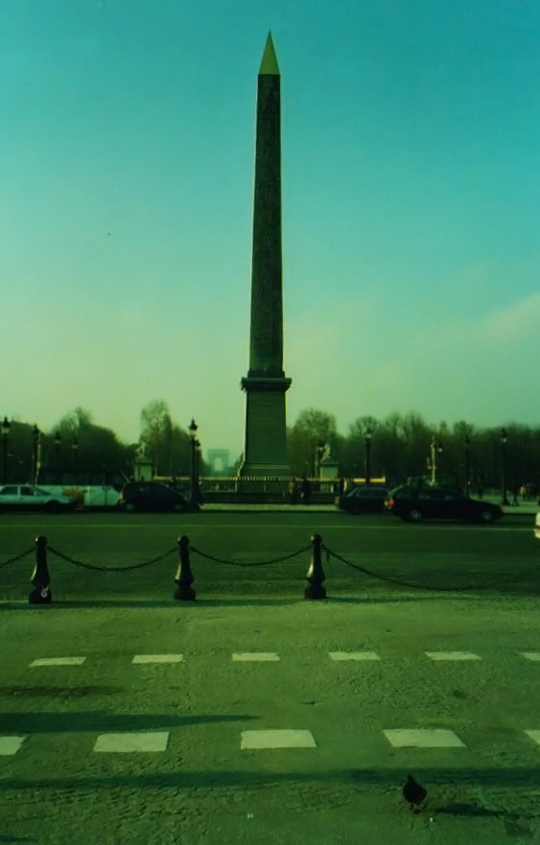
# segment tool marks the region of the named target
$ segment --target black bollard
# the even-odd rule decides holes
[[[180,562],[177,571],[175,581],[178,586],[174,594],[174,599],[182,601],[194,601],[196,598],[195,590],[191,587],[194,579],[191,569],[189,555],[189,538],[183,534],[177,541],[179,548]]]
[[[326,598],[326,591],[323,585],[325,578],[321,560],[321,551],[322,537],[318,534],[314,534],[311,538],[311,542],[313,547],[312,558],[306,577],[310,584],[305,590],[305,599],[317,600]]]
[[[36,564],[31,579],[35,589],[30,592],[29,597],[29,603],[34,604],[50,604],[52,600],[52,594],[49,589],[50,581],[50,576],[47,563],[47,537],[40,535],[35,538],[36,550]]]

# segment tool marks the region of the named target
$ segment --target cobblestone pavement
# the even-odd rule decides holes
[[[510,610],[480,598],[405,597],[390,602],[292,603],[275,607],[233,602],[218,607],[190,605],[167,607],[30,608],[22,603],[2,611],[3,658],[0,667],[0,841],[62,845],[104,843],[245,843],[305,845],[436,842],[442,845],[540,842],[540,710],[540,637],[537,600],[514,599]],[[411,814],[399,790],[410,771],[429,789],[425,812]]]

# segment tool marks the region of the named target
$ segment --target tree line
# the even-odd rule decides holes
[[[508,422],[501,427],[480,427],[462,420],[449,426],[445,421],[434,425],[415,412],[402,413],[394,412],[381,419],[368,415],[359,417],[349,426],[346,434],[338,433],[335,416],[321,410],[309,408],[302,411],[293,425],[287,428],[289,458],[292,474],[318,477],[320,460],[327,456],[338,463],[340,477],[361,478],[365,476],[366,435],[370,435],[370,478],[385,477],[389,483],[400,483],[409,477],[428,476],[432,441],[438,442],[438,478],[463,485],[466,465],[471,483],[487,487],[498,486],[502,480],[503,448],[508,486],[540,483],[540,427]],[[112,429],[95,424],[91,413],[79,407],[63,417],[51,429],[40,433],[41,466],[56,467],[55,437],[59,435],[59,467],[65,470],[75,465],[84,469],[120,471],[130,476],[139,443],[124,443]],[[189,431],[173,421],[167,403],[161,399],[147,404],[141,411],[141,440],[146,443],[146,450],[158,476],[188,476],[191,464],[191,446]],[[33,424],[11,420],[8,444],[8,463],[10,480],[28,481],[32,470]],[[240,454],[231,467],[225,468],[221,475],[235,475],[242,461]],[[200,476],[211,475],[212,471],[201,456]],[[505,445],[500,441],[503,427],[507,439]],[[75,440],[77,445],[75,458],[73,447]]]
[[[97,471],[122,472],[128,477],[133,474],[133,463],[141,442],[146,443],[146,454],[151,458],[158,475],[189,475],[191,462],[191,444],[188,430],[173,422],[167,403],[160,399],[147,404],[142,410],[140,417],[141,435],[138,443],[127,443],[121,440],[112,429],[95,424],[91,412],[80,407],[67,414],[48,430],[40,430],[39,444],[39,462],[42,467],[55,468],[68,472],[75,468]],[[14,419],[10,421],[7,455],[7,464],[9,479],[14,482],[24,482],[31,478],[33,462],[33,424]],[[207,468],[201,457],[200,464],[201,475],[205,474]],[[58,435],[60,439],[57,447],[55,440]]]
[[[339,434],[334,415],[311,408],[303,411],[288,432],[289,456],[293,470],[298,474],[315,473],[320,444],[327,443],[332,457],[338,462],[341,477],[364,478],[366,466],[366,435],[370,434],[370,478],[385,477],[389,483],[400,483],[410,477],[429,477],[432,457],[431,443],[437,443],[437,477],[446,482],[465,486],[465,473],[467,468],[470,483],[486,488],[500,486],[504,462],[506,479],[509,487],[530,484],[537,485],[540,481],[540,427],[511,422],[495,427],[481,427],[465,421],[459,421],[449,426],[445,421],[435,424],[429,423],[417,412],[402,413],[394,412],[381,419],[368,415],[357,418],[349,427],[346,435]]]

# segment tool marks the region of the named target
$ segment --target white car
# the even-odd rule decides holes
[[[72,510],[76,507],[77,501],[72,497],[62,494],[53,494],[39,487],[30,485],[5,485],[0,488],[0,511],[21,511],[44,510],[53,513]]]
[[[535,524],[535,535],[536,539],[540,539],[540,513],[536,513]]]

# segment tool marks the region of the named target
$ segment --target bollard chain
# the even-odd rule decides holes
[[[262,566],[276,563],[291,559],[311,549],[311,547],[309,546],[304,547],[296,552],[276,558],[265,561],[253,562],[246,562],[234,561],[223,559],[217,557],[200,551],[192,546],[190,546],[190,551],[197,554],[202,557],[210,560],[228,565],[243,567],[249,567]]]
[[[27,556],[34,553],[35,549],[33,548],[15,557],[9,559],[0,563],[0,568],[1,568],[22,559]]]
[[[58,557],[79,567],[91,570],[113,572],[124,572],[143,568],[158,562],[177,552],[177,546],[168,551],[163,554],[152,559],[128,566],[114,567],[103,567],[82,562],[74,559],[64,554],[50,546],[47,547],[49,551]]]
[[[416,584],[387,576],[375,573],[357,564],[353,563],[337,553],[331,551],[328,547],[323,544],[322,547],[326,552],[328,561],[329,557],[335,558],[351,568],[361,572],[373,578],[398,585],[421,590],[440,592],[464,592],[482,589],[487,589],[502,584],[520,580],[520,578],[530,574],[530,571],[524,572],[520,575],[514,573],[508,576],[504,576],[494,581],[487,583],[462,587],[434,587]]]

